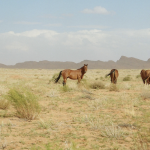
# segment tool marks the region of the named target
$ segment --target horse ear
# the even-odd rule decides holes
[[[88,66],[88,64],[85,65]]]

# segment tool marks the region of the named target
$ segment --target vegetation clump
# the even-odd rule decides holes
[[[5,110],[9,108],[10,104],[10,102],[8,100],[4,99],[0,99],[0,109],[1,109]]]
[[[61,90],[64,92],[70,92],[72,90],[69,86],[65,85],[66,86],[61,87]]]
[[[137,75],[136,78],[141,78],[141,75]]]
[[[132,79],[129,75],[125,77],[124,76],[123,81],[131,81]]]
[[[50,82],[55,83],[55,79],[59,76],[59,73],[55,73],[51,79],[50,78],[49,83],[52,83]],[[64,83],[63,82],[63,77],[61,76],[57,83],[60,84]]]
[[[115,85],[117,84],[110,84],[109,91],[114,91],[118,92],[119,90],[117,86]]]
[[[105,89],[105,86],[102,82],[98,81],[96,82],[94,82],[89,85],[91,89]]]
[[[16,89],[17,88],[14,88],[10,89],[7,95],[6,96],[6,97],[12,104],[16,110],[17,116],[21,118],[24,118],[30,120],[34,119],[39,115],[40,111],[40,107],[36,96],[28,90],[24,88]]]

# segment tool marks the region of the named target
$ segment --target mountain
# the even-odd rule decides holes
[[[10,68],[27,69],[77,69],[81,67],[85,64],[88,64],[88,68],[91,69],[114,69],[112,68],[121,69],[146,69],[150,68],[150,58],[146,61],[141,60],[136,58],[131,57],[121,56],[121,58],[117,61],[115,62],[111,60],[106,62],[98,60],[98,61],[85,60],[80,62],[81,63],[68,62],[70,61],[65,62],[53,61],[48,61],[46,60],[37,62],[35,61],[28,61],[20,63],[18,63],[14,65],[8,65],[0,64],[0,68]]]

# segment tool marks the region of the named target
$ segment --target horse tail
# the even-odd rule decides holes
[[[115,72],[115,69],[113,69],[110,73],[105,76],[106,77],[110,75],[114,72]]]
[[[57,83],[61,76],[62,71],[60,71],[59,76],[55,79],[55,83]]]

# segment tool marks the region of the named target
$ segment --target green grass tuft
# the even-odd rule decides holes
[[[8,93],[5,97],[10,101],[16,110],[17,112],[17,116],[21,118],[25,118],[29,120],[35,119],[39,114],[40,112],[40,107],[37,100],[37,97],[27,89],[23,88],[18,89],[14,88],[13,88],[11,89],[10,89]]]
[[[72,90],[69,86],[65,85],[66,86],[61,87],[61,91],[66,92],[70,92]]]

